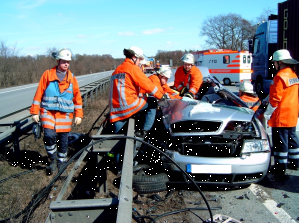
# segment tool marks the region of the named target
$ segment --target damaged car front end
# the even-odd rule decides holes
[[[192,176],[195,182],[201,185],[236,186],[247,185],[261,180],[266,176],[271,160],[271,152],[268,137],[262,124],[252,110],[238,97],[219,83],[216,79],[210,76],[207,68],[203,67],[199,67],[203,75],[203,83],[196,100],[184,98],[182,100],[172,99],[158,102],[160,114],[148,139],[150,143],[161,149],[184,170]],[[180,173],[179,169],[165,157],[152,154],[155,159],[154,163],[159,162],[163,166],[162,171],[166,172],[169,178],[170,182],[187,182],[186,177]]]

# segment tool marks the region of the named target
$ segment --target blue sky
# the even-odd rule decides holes
[[[115,58],[123,57],[122,50],[134,45],[143,49],[145,55],[154,56],[158,50],[204,50],[204,37],[199,35],[201,25],[205,19],[221,14],[236,13],[248,20],[253,20],[262,14],[265,9],[277,9],[277,4],[283,0],[252,0],[248,1],[240,0],[191,0],[187,1],[169,0],[155,0],[147,1],[125,0],[11,0],[0,0],[0,41],[4,42],[9,46],[15,46],[22,51],[18,55],[28,55],[45,54],[48,48],[58,48],[68,47],[76,54],[110,54]]]

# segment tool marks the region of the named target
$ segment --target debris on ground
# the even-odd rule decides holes
[[[225,215],[224,215],[217,214],[213,216],[213,222],[216,223],[242,223],[240,222],[245,220],[244,219],[240,220],[240,221]],[[211,222],[211,221],[210,217],[206,222]]]

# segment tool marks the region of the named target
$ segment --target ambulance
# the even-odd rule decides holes
[[[225,50],[227,51],[205,52],[200,56],[196,62],[195,66],[205,66],[209,69],[211,76],[215,76],[219,81],[223,81],[223,85],[231,85],[232,82],[238,83],[244,80],[250,80],[252,71],[251,68],[252,58],[252,54],[247,51],[241,51]]]

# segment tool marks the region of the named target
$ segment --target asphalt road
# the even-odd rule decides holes
[[[0,89],[0,101],[1,99],[0,108],[0,117],[1,117],[24,108],[27,107],[31,106],[32,102],[38,83],[33,84],[25,85],[10,88]],[[108,76],[112,75],[112,71],[105,71],[107,72],[93,73],[95,74],[84,75],[76,77],[78,81],[80,87],[96,81]]]

